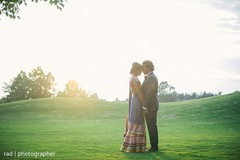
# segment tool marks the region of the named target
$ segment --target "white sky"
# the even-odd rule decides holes
[[[117,97],[121,100],[128,98],[128,86],[129,72],[132,62],[136,61],[140,63],[144,60],[148,59],[154,62],[159,82],[167,81],[176,88],[176,92],[198,92],[207,91],[216,93],[221,90],[224,94],[240,90],[240,41],[240,30],[235,30],[229,27],[222,27],[218,25],[225,21],[230,24],[240,22],[238,15],[228,10],[217,9],[205,3],[199,3],[195,0],[160,0],[156,1],[128,0],[117,1],[113,0],[88,0],[84,1],[74,0],[68,0],[62,12],[44,2],[34,3],[29,2],[27,7],[21,5],[20,20],[11,20],[5,17],[0,18],[0,89],[5,81],[7,83],[23,69],[26,73],[40,65],[45,72],[51,72],[55,76],[58,90],[63,90],[68,80],[73,79],[77,80],[80,86],[91,93],[97,92],[100,97],[109,100],[113,100]],[[5,94],[0,90],[0,96]]]

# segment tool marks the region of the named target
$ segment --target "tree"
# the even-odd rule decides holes
[[[98,94],[96,93],[92,93],[94,94],[90,95],[90,98],[97,100],[99,100]]]
[[[30,87],[29,94],[29,98],[33,98],[31,99],[38,98],[44,98],[51,97],[53,94],[53,86],[55,85],[54,81],[55,79],[52,74],[51,72],[50,72],[46,74],[44,72],[41,68],[42,67],[37,67],[37,68],[32,70],[29,74],[29,78],[31,81],[29,85]]]
[[[83,98],[87,97],[87,95],[86,91],[81,88],[79,88],[79,83],[75,80],[69,80],[65,86],[65,88],[63,92],[60,91],[57,96],[60,97],[83,97]]]
[[[3,98],[5,102],[15,101],[19,100],[41,98],[45,98],[53,96],[54,82],[55,79],[51,73],[45,74],[41,67],[37,67],[37,68],[32,70],[28,75],[23,71],[19,71],[21,72],[9,83],[10,84],[4,83],[3,91],[8,94]]]
[[[161,102],[165,102],[176,101],[177,99],[177,92],[175,91],[175,87],[174,87],[170,85],[169,85],[167,81],[162,81],[164,82],[161,82],[158,88],[158,98],[159,98]]]
[[[203,98],[214,96],[217,96],[217,94],[210,93],[210,91],[208,94],[205,90],[203,93],[198,94],[195,92],[190,93],[192,94],[184,93],[178,93],[175,91],[175,87],[169,85],[167,81],[164,81],[160,83],[158,90],[158,97],[161,103],[162,102],[170,102],[181,101],[194,99]],[[221,95],[221,92],[219,92],[218,95]]]
[[[12,19],[19,18],[17,19],[21,18],[18,16],[20,9],[20,7],[23,3],[26,7],[27,3],[26,0],[0,0],[0,17],[3,14]],[[64,6],[64,1],[67,1],[65,0],[31,0],[31,2],[35,2],[36,3],[40,1],[43,1],[48,2],[52,5],[56,6],[58,8],[56,9],[62,10],[62,9]]]
[[[65,91],[67,96],[71,97],[75,97],[79,96],[79,86],[78,82],[74,80],[70,80],[65,86],[66,87]]]
[[[116,96],[115,102],[120,102],[120,101]]]
[[[167,81],[164,81],[160,83],[159,88],[159,94],[169,94],[175,92],[175,87],[174,87],[170,85],[169,85]]]
[[[24,71],[20,71],[20,73],[9,83],[11,84],[4,83],[3,91],[8,94],[5,99],[8,102],[12,101],[28,99],[29,97],[29,92],[30,88],[28,84],[30,83],[30,79],[28,78],[26,73]]]

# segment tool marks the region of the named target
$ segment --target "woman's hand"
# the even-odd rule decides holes
[[[148,109],[145,107],[143,107],[143,113],[145,114],[149,113]]]

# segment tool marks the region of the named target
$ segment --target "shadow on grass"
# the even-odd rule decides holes
[[[165,159],[170,160],[174,158],[172,158],[165,153],[164,150],[161,150],[157,152],[153,152],[137,153],[130,153],[122,152],[122,153],[125,157],[126,159],[135,160],[135,159],[138,160],[157,160],[162,159],[160,160]]]

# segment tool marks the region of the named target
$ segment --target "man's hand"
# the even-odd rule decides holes
[[[145,107],[143,107],[143,113],[145,114],[149,113],[148,109]]]

